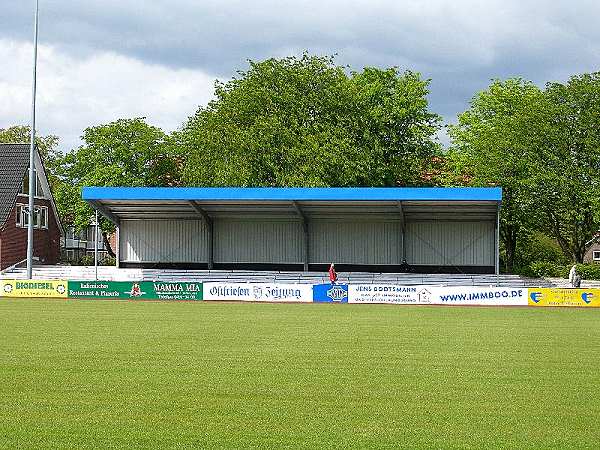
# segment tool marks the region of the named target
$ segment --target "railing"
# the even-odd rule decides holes
[[[85,249],[87,245],[87,241],[83,240],[75,239],[71,239],[67,238],[66,240],[65,238],[65,246],[64,244],[65,249]]]

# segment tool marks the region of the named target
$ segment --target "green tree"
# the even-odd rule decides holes
[[[567,83],[548,83],[543,91],[531,83],[520,79],[493,82],[487,90],[480,93],[473,99],[470,109],[459,116],[458,124],[449,128],[453,146],[449,156],[460,169],[469,172],[473,184],[491,184],[503,187],[503,197],[501,233],[507,270],[513,270],[516,254],[526,254],[518,249],[518,242],[529,242],[532,231],[540,231],[556,240],[565,256],[572,261],[581,263],[586,249],[585,244],[600,227],[599,207],[600,199],[600,73],[573,76]]]
[[[59,138],[53,135],[41,136],[36,134],[36,146],[40,154],[45,167],[50,186],[53,190],[59,181],[56,175],[57,167],[62,156],[58,149]],[[0,142],[5,143],[30,143],[30,126],[16,125],[4,129],[0,128]]]
[[[336,66],[332,58],[304,55],[300,58],[292,57],[250,63],[250,68],[228,82],[217,82],[215,88],[216,99],[198,110],[174,137],[179,146],[188,157],[183,177],[185,183],[206,186],[386,186],[419,184],[422,166],[438,149],[434,136],[439,128],[440,118],[429,111],[426,98],[428,83],[415,73],[369,68],[360,73],[347,74],[343,67]]]
[[[542,101],[536,110],[535,127],[531,127],[530,142],[539,149],[532,177],[532,193],[536,200],[535,205],[537,228],[555,238],[566,256],[572,261],[581,263],[586,250],[586,243],[600,227],[600,72],[573,76],[565,83],[547,83]]]
[[[479,186],[501,186],[503,190],[500,236],[504,252],[504,263],[506,271],[513,271],[519,243],[528,235],[532,217],[532,209],[536,200],[532,192],[532,177],[534,173],[534,162],[537,158],[538,147],[530,140],[531,128],[537,124],[530,123],[543,97],[542,91],[532,83],[519,79],[510,79],[505,81],[494,80],[488,89],[477,94],[471,102],[470,109],[459,115],[457,124],[449,127],[449,131],[452,141],[452,148],[447,156],[452,163],[456,173],[467,175],[468,184]]]
[[[81,187],[86,186],[168,186],[177,185],[179,181],[180,160],[171,146],[167,135],[158,128],[147,124],[143,118],[117,120],[108,124],[86,128],[81,139],[85,142],[79,148],[65,155],[61,160],[59,175],[62,181],[55,195],[58,208],[67,223],[72,223],[78,231],[88,226],[93,215],[93,209],[81,200]],[[101,226],[103,238],[111,256],[115,256],[108,242],[108,234],[114,230],[114,226],[105,219],[101,219]]]

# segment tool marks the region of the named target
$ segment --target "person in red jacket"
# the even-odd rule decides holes
[[[337,274],[335,270],[334,263],[331,263],[330,267],[329,268],[329,278],[331,283],[334,284],[336,283],[337,279]]]

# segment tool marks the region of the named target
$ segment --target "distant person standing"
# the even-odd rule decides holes
[[[328,273],[329,273],[329,277],[331,284],[335,284],[337,280],[337,272],[336,274],[334,263],[331,263]]]
[[[411,272],[411,268],[409,264],[407,263],[406,259],[403,259],[400,268],[400,272],[404,273],[408,273]]]
[[[570,270],[569,275],[569,282],[572,288],[573,287],[579,287],[577,286],[576,286],[577,276],[578,278],[576,264],[574,264]],[[579,276],[579,284],[580,282],[581,278]]]

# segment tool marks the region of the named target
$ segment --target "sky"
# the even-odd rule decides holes
[[[228,80],[239,70],[247,69],[247,61],[302,54],[336,55],[336,62],[357,71],[366,66],[393,67],[417,71],[430,80],[430,109],[442,115],[447,124],[455,121],[457,115],[468,108],[470,99],[496,78],[521,77],[542,86],[549,81],[566,81],[571,75],[600,70],[600,3],[596,0],[545,1],[529,0],[409,0],[299,0],[292,2],[277,0],[234,1],[230,0],[40,0],[37,115],[37,133],[59,135],[61,150],[67,151],[81,144],[80,137],[86,127],[106,123],[120,118],[145,117],[149,123],[172,132],[213,96],[214,80]],[[34,0],[4,1],[0,17],[0,128],[29,123],[31,111]],[[442,132],[440,139],[445,145],[449,139]]]

